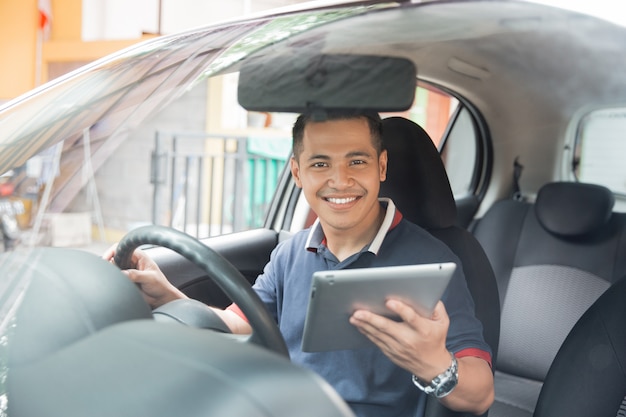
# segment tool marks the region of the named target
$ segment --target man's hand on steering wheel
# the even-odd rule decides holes
[[[131,268],[121,271],[130,278],[139,287],[146,302],[154,309],[174,300],[189,298],[169,282],[156,263],[142,250],[137,249],[133,251],[131,262]],[[102,255],[103,259],[113,263],[117,247],[117,243],[111,247]]]
[[[243,275],[225,258],[205,244],[183,232],[163,226],[149,225],[132,230],[123,237],[118,244],[111,247],[102,256],[105,260],[115,263],[140,288],[144,298],[153,308],[157,307],[161,309],[177,304],[178,300],[191,301],[187,296],[169,282],[156,263],[145,253],[138,249],[143,245],[157,245],[173,250],[202,269],[241,310],[246,317],[247,322],[232,311],[220,310],[206,306],[207,311],[211,310],[214,314],[218,314],[222,321],[233,333],[248,334],[247,342],[261,346],[289,358],[287,346],[273,317]]]

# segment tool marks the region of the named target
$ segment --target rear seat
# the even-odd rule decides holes
[[[534,204],[513,200],[497,202],[474,227],[473,233],[482,245],[492,265],[497,281],[502,310],[499,349],[495,368],[496,400],[489,413],[490,417],[531,416],[548,369],[566,336],[584,311],[614,282],[626,274],[626,213],[613,213],[614,197],[609,189],[597,185],[568,182],[548,183],[540,189]]]

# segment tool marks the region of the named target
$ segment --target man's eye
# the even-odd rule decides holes
[[[367,163],[363,160],[354,160],[350,162],[352,163],[350,164],[355,165],[359,165]]]
[[[322,168],[327,166],[327,163],[323,162],[316,162],[312,164],[312,167],[317,168]]]

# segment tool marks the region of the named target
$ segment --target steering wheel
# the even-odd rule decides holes
[[[273,318],[270,314],[265,305],[254,291],[244,276],[229,262],[215,251],[196,239],[180,231],[163,226],[149,225],[132,230],[122,238],[118,244],[115,257],[115,263],[122,269],[127,269],[131,267],[132,252],[140,246],[148,244],[161,246],[173,250],[204,270],[234,303],[240,308],[247,318],[253,331],[247,342],[253,343],[285,356],[290,357],[284,340]]]

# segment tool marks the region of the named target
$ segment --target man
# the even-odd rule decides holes
[[[319,270],[454,261],[460,263],[445,245],[417,226],[404,220],[391,201],[378,199],[379,184],[386,179],[387,155],[382,145],[381,122],[377,114],[329,113],[324,121],[315,121],[308,115],[300,115],[293,128],[293,156],[290,161],[292,176],[318,218],[311,228],[296,234],[273,250],[270,261],[254,285],[255,290],[274,316],[289,349],[292,360],[319,373],[333,386],[359,416],[423,416],[426,392],[436,388],[442,403],[451,409],[482,414],[493,402],[493,383],[489,348],[482,338],[482,327],[473,314],[473,303],[465,284],[462,268],[458,268],[447,290],[431,317],[422,317],[409,306],[397,300],[388,300],[387,307],[401,317],[400,323],[364,310],[355,311],[349,321],[374,343],[371,348],[311,353],[301,352],[300,347],[312,272]],[[127,271],[128,276],[141,287],[148,302],[154,307],[185,296],[168,282],[155,264],[139,251],[133,258],[138,269]],[[234,333],[248,333],[252,330],[236,305],[218,313]],[[441,379],[452,380],[446,387],[436,383]],[[104,256],[111,260],[113,249]]]

